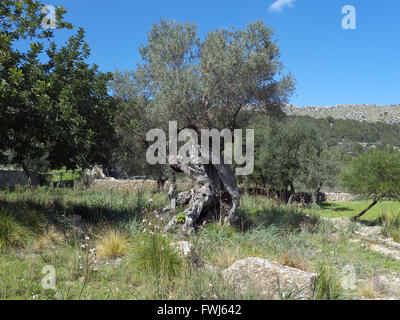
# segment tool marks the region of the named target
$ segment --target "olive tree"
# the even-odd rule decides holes
[[[321,190],[323,186],[334,187],[337,182],[337,176],[339,173],[340,168],[339,153],[337,148],[329,147],[320,140],[316,140],[313,144],[304,145],[300,153],[300,164],[301,168],[297,178],[297,183],[301,186],[303,190],[310,191],[312,195],[312,204],[318,204],[321,202]]]
[[[400,193],[400,152],[393,150],[388,150],[377,149],[373,150],[367,150],[358,157],[351,160],[348,165],[341,174],[341,178],[348,191],[371,199],[372,203],[368,207],[353,218],[353,220],[357,220],[382,199],[391,199],[395,200],[399,199]]]
[[[268,119],[260,119],[256,126],[256,160],[255,171],[248,181],[268,187],[276,191],[280,190],[280,194],[285,196],[286,204],[291,204],[296,190],[305,191],[312,191],[313,198],[313,202],[319,202],[320,189],[324,185],[328,185],[334,182],[334,178],[337,172],[338,164],[332,149],[329,149],[325,146],[312,126],[303,123],[296,119],[290,118],[280,120]]]
[[[158,128],[168,132],[169,121],[176,121],[178,133],[185,129],[191,129],[200,136],[202,129],[232,130],[247,127],[256,114],[265,113],[280,113],[282,105],[293,91],[294,82],[291,76],[282,74],[283,66],[279,60],[280,52],[277,43],[272,39],[273,31],[261,22],[249,23],[245,29],[219,29],[208,32],[204,39],[200,39],[196,24],[162,20],[158,24],[154,24],[148,35],[148,42],[140,48],[141,60],[135,71],[115,74],[115,95],[125,101],[135,97],[136,103],[132,104],[133,124],[130,134],[140,137],[143,142],[147,130]],[[186,218],[183,228],[185,232],[192,232],[198,223],[206,217],[216,216],[230,224],[236,222],[240,196],[240,192],[230,165],[223,161],[219,164],[209,163],[205,164],[197,162],[187,164],[177,159],[167,162],[174,171],[184,173],[195,181],[195,186],[192,190],[179,194],[163,212],[173,212],[176,205],[187,205],[185,212]],[[204,150],[190,150],[192,155],[204,154]],[[167,228],[176,226],[176,219],[172,218]],[[210,147],[207,151],[210,160],[214,156]],[[220,152],[224,152],[222,145]]]

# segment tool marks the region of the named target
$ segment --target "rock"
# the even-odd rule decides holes
[[[362,227],[358,230],[355,233],[360,236],[363,237],[369,238],[378,237],[382,234],[382,228],[379,226],[373,226],[371,227]]]
[[[390,300],[396,300],[400,299],[400,279],[397,275],[393,275],[386,274],[378,276],[378,281],[382,288],[381,289],[385,294],[385,299]]]
[[[203,265],[202,259],[192,244],[187,241],[178,241],[170,244],[173,249],[183,258],[188,260],[196,266],[200,266]]]
[[[400,251],[398,250],[393,248],[389,248],[385,246],[377,244],[371,244],[370,249],[383,255],[389,256],[398,261],[400,261]]]
[[[192,244],[186,241],[180,241],[172,243],[171,242],[171,247],[177,251],[182,257],[186,257],[190,255],[192,251],[193,249],[194,251]]]
[[[330,193],[322,193],[323,197],[324,197],[325,201],[336,201],[340,202],[345,201],[349,201],[353,200],[355,196],[351,194],[347,193],[339,192],[334,192]]]
[[[97,179],[106,179],[106,177],[101,166],[95,165],[92,169],[88,170],[87,169],[86,175],[92,178]]]
[[[314,295],[314,285],[317,274],[307,272],[297,269],[281,265],[276,262],[270,262],[269,260],[252,257],[237,261],[229,267],[222,271],[222,276],[231,283],[235,283],[238,289],[245,293],[248,290],[255,290],[267,299],[278,299],[283,298],[289,294],[295,293],[294,299],[305,300],[313,299]]]

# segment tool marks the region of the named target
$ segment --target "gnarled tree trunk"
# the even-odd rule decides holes
[[[24,164],[23,163],[22,168],[28,179],[28,182],[31,187],[39,187],[41,184],[41,182],[39,174],[35,173]]]
[[[177,206],[186,204],[185,217],[185,221],[182,228],[185,233],[190,234],[194,232],[196,228],[203,221],[210,218],[215,218],[221,220],[228,224],[232,225],[236,223],[238,219],[237,210],[240,200],[240,190],[236,183],[233,171],[228,164],[213,164],[217,162],[202,164],[198,156],[201,147],[192,151],[194,161],[190,164],[185,164],[178,160],[176,164],[170,165],[174,171],[183,173],[196,182],[195,186],[189,191],[179,193],[177,197],[172,199],[170,205],[162,210],[163,213],[172,213]],[[175,215],[170,220],[165,229],[170,230],[180,226]],[[212,160],[215,156],[208,150]]]

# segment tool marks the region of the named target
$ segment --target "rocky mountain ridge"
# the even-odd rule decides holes
[[[297,107],[297,106],[287,103],[283,109],[286,114],[300,116],[310,116],[316,118],[323,118],[332,117],[335,119],[346,119],[371,122],[376,122],[381,121],[390,124],[400,124],[400,104],[396,105],[381,106],[372,104],[370,105],[365,104],[355,105],[318,106]]]

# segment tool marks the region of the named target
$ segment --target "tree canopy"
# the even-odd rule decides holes
[[[43,4],[38,1],[28,1],[6,0],[0,6],[1,39],[0,72],[0,159],[3,163],[20,165],[30,175],[36,172],[65,166],[70,169],[80,167],[85,168],[95,163],[102,163],[106,161],[107,151],[110,147],[114,136],[112,122],[117,106],[108,92],[107,84],[113,74],[100,72],[96,65],[90,65],[85,62],[90,53],[89,46],[84,40],[84,30],[80,29],[59,49],[54,42],[47,43],[44,39],[53,37],[55,30],[43,29],[41,25]],[[72,28],[72,25],[63,20],[65,9],[56,7],[57,28]],[[14,48],[14,44],[23,39],[30,39],[30,48],[26,53]]]
[[[279,111],[281,105],[293,91],[294,80],[290,76],[281,74],[283,67],[279,60],[280,54],[278,46],[272,39],[273,31],[260,22],[250,23],[244,30],[220,29],[209,32],[202,42],[199,37],[197,25],[190,23],[183,24],[173,21],[161,20],[160,24],[154,24],[148,35],[148,42],[140,48],[142,62],[138,64],[136,72],[115,73],[115,94],[125,100],[133,95],[139,97],[136,116],[143,124],[149,123],[151,128],[162,128],[171,120],[177,121],[179,128],[190,127],[196,129],[206,128],[231,129],[245,127],[254,115],[254,111]],[[128,80],[130,88],[121,89]]]

